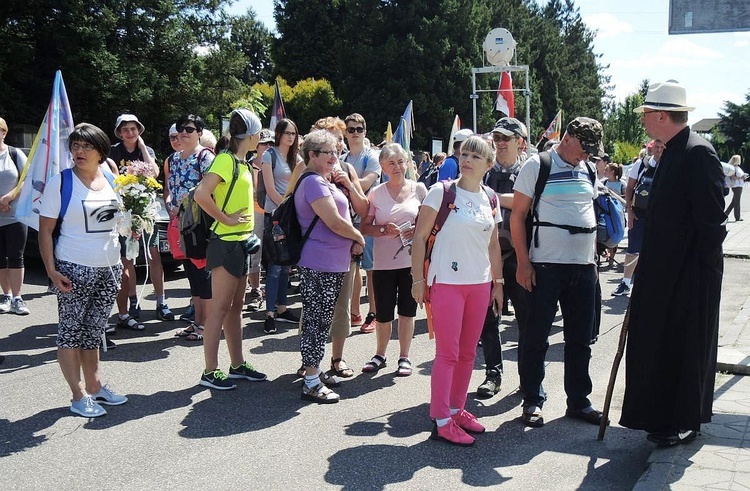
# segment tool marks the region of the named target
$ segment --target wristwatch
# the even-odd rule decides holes
[[[385,234],[386,230],[386,228],[381,226],[379,230],[381,234]]]

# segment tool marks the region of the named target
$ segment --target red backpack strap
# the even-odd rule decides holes
[[[497,193],[490,187],[484,184],[480,184],[487,195],[489,199],[493,218],[495,217],[497,212],[498,198]]]
[[[442,181],[443,192],[442,200],[433,227],[427,240],[425,255],[425,264],[424,273],[426,277],[436,236],[443,226],[450,212],[455,209],[456,185],[454,181]]]

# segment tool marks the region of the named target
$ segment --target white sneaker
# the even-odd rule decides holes
[[[70,410],[74,413],[84,417],[89,417],[89,418],[102,416],[107,414],[106,410],[94,401],[90,395],[87,395],[78,401],[71,401],[72,403]]]
[[[28,315],[30,312],[26,305],[24,300],[20,297],[17,297],[11,300],[10,309],[10,313],[13,313],[17,315]]]
[[[120,405],[125,403],[128,401],[127,397],[117,394],[110,388],[108,384],[102,386],[99,392],[91,395],[92,398],[96,403],[108,405]]]
[[[9,295],[0,295],[0,314],[9,312],[11,307],[11,296]]]

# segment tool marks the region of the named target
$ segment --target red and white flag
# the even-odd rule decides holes
[[[511,76],[510,72],[502,72],[501,74],[500,81],[497,93],[497,97],[495,105],[495,109],[505,114],[510,117],[514,117],[515,110],[514,95]]]
[[[455,135],[461,128],[461,121],[458,115],[456,115],[452,126],[449,138],[448,147],[448,153],[451,154],[453,153],[453,144]]]

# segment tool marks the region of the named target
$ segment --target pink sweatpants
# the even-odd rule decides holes
[[[457,285],[436,283],[430,289],[430,302],[432,306],[436,348],[436,354],[432,369],[430,416],[434,419],[441,419],[450,417],[450,408],[464,409],[476,354],[477,343],[480,337],[490,298],[491,283],[468,285]]]

